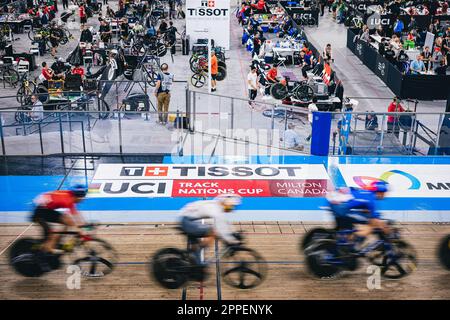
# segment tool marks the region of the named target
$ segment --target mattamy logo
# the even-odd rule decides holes
[[[450,165],[410,165],[352,164],[347,165],[339,165],[339,169],[345,181],[348,186],[364,187],[375,181],[383,180],[389,183],[390,189],[388,196],[393,197],[450,197]]]
[[[93,180],[137,180],[148,179],[155,180],[160,179],[164,180],[185,179],[209,179],[214,180],[223,179],[228,180],[232,179],[247,180],[280,180],[315,179],[330,179],[323,165],[319,164],[305,165],[207,165],[195,164],[191,165],[187,164],[174,165],[154,164],[145,165],[141,164],[100,164],[96,171]]]

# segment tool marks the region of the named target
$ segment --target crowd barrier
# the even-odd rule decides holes
[[[450,75],[420,75],[402,74],[392,63],[388,61],[382,56],[368,43],[357,38],[356,29],[347,29],[347,47],[371,70],[393,91],[396,96],[406,99],[435,100],[443,100],[447,99],[450,88]]]

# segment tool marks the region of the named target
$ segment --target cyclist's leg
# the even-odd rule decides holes
[[[194,253],[196,260],[197,264],[202,264],[201,255],[201,250],[210,246],[213,242],[215,238],[215,235],[211,226],[207,225],[201,224],[200,220],[193,220],[187,217],[184,217],[181,222],[181,227],[188,236],[189,241],[191,246],[190,250]]]
[[[51,253],[56,245],[58,238],[57,236],[50,227],[49,223],[60,223],[60,219],[61,213],[57,212],[57,211],[44,208],[39,208],[39,207],[35,209],[32,219],[33,221],[38,223],[43,228],[44,236],[44,241],[41,247],[42,251]]]

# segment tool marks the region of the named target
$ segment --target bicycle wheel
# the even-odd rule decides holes
[[[310,272],[315,276],[319,278],[333,278],[337,276],[340,272],[339,267],[331,263],[327,262],[327,257],[332,257],[336,258],[338,255],[336,245],[336,241],[332,240],[322,239],[313,242],[308,248],[308,252],[306,255],[306,263]]]
[[[199,88],[203,87],[205,85],[207,80],[205,75],[201,73],[195,73],[191,78],[191,83],[194,87]]]
[[[440,263],[447,269],[450,270],[450,235],[447,236],[443,238],[438,248],[438,255]]]
[[[144,79],[144,81],[148,82],[148,83],[151,87],[155,87],[156,86],[158,74],[152,69],[145,69],[145,72],[143,73]]]
[[[294,92],[294,97],[298,100],[305,102],[311,101],[314,96],[314,92],[313,88],[308,85],[301,85],[297,87]]]
[[[399,240],[392,242],[392,249],[384,255],[381,270],[381,275],[386,278],[391,279],[399,279],[404,277],[412,273],[417,267],[417,255],[415,249],[411,245],[404,241]]]
[[[160,44],[157,48],[156,51],[156,55],[159,57],[164,57],[167,53],[167,48],[164,44]]]
[[[46,87],[42,84],[38,84],[37,88],[35,92],[37,93],[38,97],[39,100],[44,104],[48,102],[49,98],[48,91],[47,87]]]
[[[15,87],[19,81],[20,75],[19,77],[19,73],[16,70],[12,69],[5,69],[3,73],[3,77],[4,81],[5,81],[12,86]]]
[[[270,89],[270,92],[273,97],[278,100],[282,100],[286,98],[288,95],[289,94],[288,89],[287,87],[280,83],[275,83],[277,84],[273,84]]]
[[[35,35],[35,30],[33,29],[31,29],[28,33],[27,35],[29,39],[30,40],[32,40],[33,42]]]
[[[150,263],[150,273],[161,286],[170,289],[177,289],[183,286],[188,281],[189,277],[190,263],[184,259],[184,255],[183,251],[173,248],[167,248],[159,251],[154,255]]]
[[[322,228],[318,227],[320,228],[314,228],[308,231],[300,242],[300,249],[301,251],[305,251],[312,242],[318,239],[329,239],[333,237],[334,235],[334,230]]]
[[[73,261],[73,265],[79,266],[81,270],[81,274],[86,277],[95,278],[106,276],[113,271],[118,260],[117,254],[113,247],[106,241],[98,239],[93,239],[83,243],[83,245],[75,248],[71,256],[77,256]]]
[[[224,256],[221,261],[224,266],[221,273],[225,283],[233,287],[241,289],[249,289],[257,287],[265,280],[267,272],[267,265],[264,259],[254,250],[243,247],[237,247],[229,250]]]
[[[27,98],[28,98],[35,92],[36,88],[35,84],[33,82],[30,82],[26,83],[22,83],[22,84],[19,89],[18,88],[16,99],[19,104],[24,105]]]
[[[39,277],[44,273],[41,268],[37,262],[35,254],[41,245],[42,241],[34,239],[24,238],[16,241],[12,246],[9,251],[9,262],[15,271],[20,274],[27,277]]]
[[[139,56],[143,56],[145,54],[145,50],[141,43],[137,43],[132,46],[131,51],[132,55]]]
[[[227,74],[227,70],[224,68],[220,66],[218,68],[218,73],[216,79],[218,81],[222,81],[226,78]]]

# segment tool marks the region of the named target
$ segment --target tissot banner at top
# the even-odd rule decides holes
[[[196,43],[198,39],[205,39],[209,37],[214,40],[216,46],[226,47],[224,48],[229,51],[230,45],[230,14],[231,16],[230,0],[186,0],[186,32],[190,37],[192,43]]]
[[[450,197],[450,165],[424,165],[426,164],[415,165],[369,164],[343,164],[338,166],[347,186],[364,187],[377,180],[383,180],[389,183],[390,189],[388,196],[393,197],[430,198],[446,198]]]

